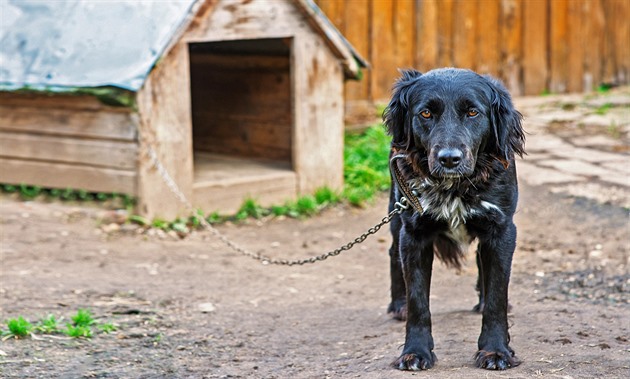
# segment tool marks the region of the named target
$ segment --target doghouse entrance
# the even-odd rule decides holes
[[[295,196],[296,188],[296,175],[292,167],[293,110],[291,76],[291,39],[257,39],[196,43],[189,44],[191,83],[191,99],[194,159],[194,195],[196,205],[208,210],[234,211],[240,205],[245,197],[250,196],[263,203],[276,202]]]

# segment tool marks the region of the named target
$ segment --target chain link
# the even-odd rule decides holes
[[[371,235],[376,233],[386,224],[390,222],[396,214],[400,214],[409,207],[407,199],[403,197],[395,205],[393,210],[378,223],[356,238],[352,241],[338,248],[322,254],[303,259],[292,260],[271,258],[260,254],[252,252],[236,244],[211,225],[203,216],[198,218],[202,227],[233,250],[243,255],[257,260],[265,264],[288,266],[310,264],[328,259],[330,257],[336,256],[353,248],[354,246],[363,242]],[[154,150],[149,146],[147,152],[153,164],[169,189],[180,202],[185,205],[187,209],[191,214],[198,215],[197,211],[192,204],[181,191],[175,182],[159,160]]]

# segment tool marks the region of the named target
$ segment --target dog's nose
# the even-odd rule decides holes
[[[438,152],[438,159],[440,163],[443,167],[451,169],[457,167],[460,163],[463,157],[462,151],[458,149],[443,149]]]

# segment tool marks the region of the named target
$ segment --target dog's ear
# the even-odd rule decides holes
[[[401,76],[394,84],[392,97],[383,114],[383,120],[388,132],[392,137],[392,145],[397,148],[410,150],[414,143],[411,137],[411,127],[408,112],[409,101],[408,97],[409,89],[414,82],[423,74],[418,71],[409,68],[409,70],[400,70]]]
[[[497,157],[508,162],[517,154],[522,157],[525,152],[524,149],[525,137],[522,125],[522,116],[514,107],[509,93],[501,82],[489,76],[484,76],[490,84],[491,92],[491,110],[490,117],[494,133],[495,141],[494,147]]]

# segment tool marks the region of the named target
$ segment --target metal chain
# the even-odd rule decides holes
[[[233,250],[243,255],[260,261],[264,264],[268,264],[289,266],[309,264],[325,260],[330,257],[336,256],[352,248],[357,244],[364,242],[369,236],[378,232],[382,226],[390,222],[396,214],[400,214],[409,207],[407,199],[403,196],[398,203],[396,202],[393,210],[378,223],[356,238],[352,241],[336,249],[323,254],[303,259],[292,260],[271,258],[260,254],[249,251],[242,247],[236,244],[211,225],[203,216],[199,217],[201,226]],[[187,209],[191,214],[198,215],[197,211],[186,197],[181,191],[175,182],[159,160],[154,150],[150,146],[146,149],[153,164],[169,189],[181,203],[185,205]]]

